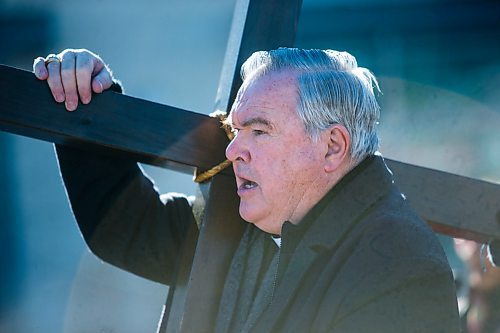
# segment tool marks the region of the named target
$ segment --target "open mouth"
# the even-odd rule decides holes
[[[246,189],[251,189],[257,186],[257,183],[253,182],[254,181],[245,180],[242,185],[243,188]]]
[[[238,191],[242,193],[248,191],[246,190],[251,190],[259,186],[258,185],[257,183],[253,181],[237,175]]]

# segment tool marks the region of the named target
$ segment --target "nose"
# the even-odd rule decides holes
[[[226,149],[225,154],[226,154],[226,158],[232,162],[239,161],[243,161],[248,162],[250,159],[250,155],[248,150],[241,135],[238,133],[229,144]]]

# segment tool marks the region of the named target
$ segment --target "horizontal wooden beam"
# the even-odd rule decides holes
[[[98,150],[105,150],[113,154],[125,154],[141,162],[167,167],[186,172],[192,172],[193,167],[207,169],[223,160],[227,139],[217,120],[204,115],[111,92],[95,95],[90,105],[81,105],[76,112],[66,112],[63,106],[54,102],[45,83],[37,80],[31,72],[0,65],[0,130],[57,143]],[[500,185],[395,161],[387,160],[389,167],[393,170],[398,184],[418,213],[431,224],[435,231],[457,237],[471,239],[482,242],[492,239],[500,239]]]
[[[159,166],[164,166],[186,172],[193,172],[193,166],[205,170],[225,160],[224,149],[228,142],[225,132],[220,128],[219,121],[208,116],[108,91],[101,94],[95,94],[91,103],[87,105],[80,105],[75,112],[66,112],[63,104],[59,104],[54,101],[46,83],[38,80],[31,72],[6,66],[0,64],[0,130],[47,141],[81,147],[86,149],[105,150],[113,153],[124,154],[141,162]]]
[[[386,159],[387,164],[393,172],[396,182],[411,204],[416,210],[433,228],[437,232],[460,238],[470,239],[480,242],[486,242],[492,239],[500,239],[500,184],[493,183],[465,177],[427,168]]]

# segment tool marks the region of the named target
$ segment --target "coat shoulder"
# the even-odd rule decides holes
[[[454,332],[443,328],[450,327],[457,327],[458,315],[453,277],[444,252],[435,234],[425,222],[420,219],[403,198],[392,197],[382,202],[359,222],[337,251],[345,254],[343,267],[332,283],[332,287],[326,294],[333,293],[336,289],[337,297],[330,297],[336,302],[327,306],[336,309],[333,322],[340,327],[348,323],[359,329],[369,328],[369,323],[376,323],[375,327],[383,327],[392,333],[391,326],[410,329],[428,328],[437,324],[435,332]],[[386,318],[398,318],[389,323]],[[350,332],[346,325],[345,331]]]

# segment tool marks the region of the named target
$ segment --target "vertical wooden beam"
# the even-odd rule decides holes
[[[238,0],[236,4],[229,38],[215,103],[215,109],[229,112],[230,107],[241,84],[240,69],[244,61],[255,51],[275,49],[279,47],[289,47],[293,46],[301,8],[302,0]]]
[[[235,182],[233,176],[217,175],[210,183],[202,185],[204,191],[208,194],[203,223],[198,240],[192,264],[187,257],[181,266],[181,272],[186,271],[186,267],[191,266],[190,275],[180,275],[176,287],[183,287],[174,292],[183,295],[173,295],[170,314],[166,328],[166,332],[208,332],[213,331],[224,282],[232,256],[241,236],[245,222],[239,216],[238,209],[239,201],[236,195]],[[239,0],[236,4],[229,40],[215,105],[216,110],[228,111],[241,84],[239,72],[242,63],[255,51],[293,45],[302,0]]]

